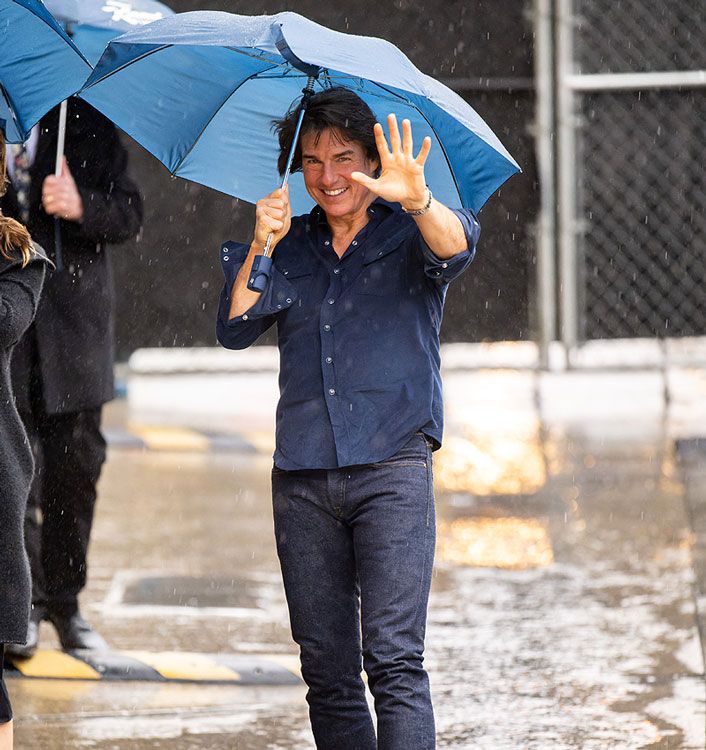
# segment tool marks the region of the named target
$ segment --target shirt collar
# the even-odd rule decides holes
[[[381,219],[396,211],[400,211],[400,205],[397,203],[392,203],[378,197],[369,206],[368,211],[380,216]],[[313,225],[327,225],[326,215],[322,208],[317,203],[311,211],[310,215]]]

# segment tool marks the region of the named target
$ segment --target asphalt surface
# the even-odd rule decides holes
[[[436,708],[439,748],[526,749],[705,748],[704,666],[700,627],[706,591],[706,505],[706,453],[677,451],[672,437],[656,423],[604,430],[542,420],[531,399],[514,399],[511,374],[489,376],[484,392],[464,387],[467,379],[460,372],[447,379],[448,439],[435,461],[440,539],[429,615],[427,658]],[[268,441],[260,436],[218,451],[208,443],[115,441],[102,478],[84,612],[117,651],[280,656],[285,664],[294,657],[270,525]],[[60,680],[16,677],[9,681],[17,715],[17,750],[84,748],[299,750],[312,749],[303,686],[257,686],[162,682]],[[128,434],[139,418],[118,401],[108,414],[107,425],[116,433]],[[57,644],[45,624],[41,644],[50,649]]]

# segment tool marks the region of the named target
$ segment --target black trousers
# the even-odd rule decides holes
[[[106,444],[100,429],[102,407],[66,414],[51,415],[46,413],[40,400],[33,398],[31,413],[21,413],[32,444],[35,460],[35,474],[29,497],[25,522],[25,538],[32,574],[32,598],[36,616],[40,617],[47,613],[70,615],[77,611],[79,593],[85,585],[87,577],[87,555],[97,493],[96,487],[106,455]]]

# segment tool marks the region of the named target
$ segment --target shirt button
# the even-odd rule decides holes
[[[247,314],[243,314],[242,316],[242,320],[246,321],[248,320],[248,316]]]
[[[358,244],[356,240],[355,239],[352,243],[353,246],[357,246],[357,244]]]
[[[224,256],[223,260],[226,261],[230,260],[229,259],[229,256],[225,255],[227,256]]]
[[[334,361],[333,360],[332,357],[328,356],[330,357],[326,357],[326,362],[330,364]]]
[[[328,304],[333,305],[335,302],[336,301],[332,298],[330,298],[327,300]]]
[[[329,246],[330,245],[330,241],[326,240],[324,243],[325,246]]]
[[[331,388],[328,392],[330,393],[328,394],[332,396],[336,393],[335,389]]]
[[[333,271],[334,274],[338,274],[340,273],[340,269],[339,268],[335,268]]]
[[[325,324],[323,327],[324,331],[328,331],[327,332],[331,330],[331,326],[329,324]]]
[[[284,270],[283,273],[285,276],[288,275],[289,271],[288,270]]]
[[[293,301],[292,300],[291,298],[286,298],[286,303],[289,304]]]
[[[442,265],[442,268],[446,268],[448,267],[448,263],[446,262],[445,261]]]

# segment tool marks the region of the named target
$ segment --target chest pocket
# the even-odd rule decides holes
[[[406,254],[402,247],[398,247],[384,254],[380,257],[375,257],[365,264],[355,284],[355,292],[359,294],[385,297],[398,293],[404,286],[403,282],[406,277]]]
[[[296,296],[289,310],[293,312],[299,311],[308,307],[311,303],[311,292],[313,273],[311,270],[304,267],[286,267],[278,269],[293,289]]]

